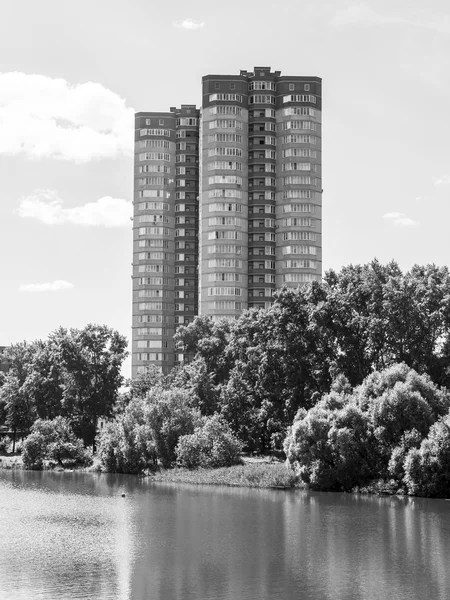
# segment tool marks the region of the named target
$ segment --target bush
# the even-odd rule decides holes
[[[7,437],[2,437],[4,438],[0,438],[0,455],[6,455],[8,452],[10,445],[11,442],[9,438]]]
[[[228,424],[218,415],[203,418],[201,426],[197,427],[192,434],[180,436],[176,450],[177,461],[182,466],[191,469],[200,467],[207,468],[214,468],[231,466],[242,463],[240,456],[242,448],[242,444],[233,434]]]
[[[152,439],[157,457],[163,467],[169,467],[176,461],[176,448],[180,437],[192,433],[201,420],[199,411],[191,406],[192,399],[189,393],[181,389],[175,388],[171,390],[154,389],[147,395],[145,410],[145,423]]]
[[[426,439],[422,441],[420,448],[415,448],[410,450],[404,462],[404,479],[409,494],[436,497],[450,497],[450,413],[444,418],[440,419],[432,426]]]
[[[436,495],[439,484],[429,482],[446,476],[426,475],[424,482],[420,478],[420,473],[433,462],[433,455],[429,447],[438,448],[445,454],[445,443],[430,437],[430,446],[420,444],[433,431],[433,437],[437,435],[433,424],[447,413],[450,401],[449,392],[439,389],[426,375],[420,375],[405,365],[400,363],[381,372],[374,372],[355,390],[336,385],[312,409],[299,411],[285,441],[284,447],[289,463],[313,489],[326,490],[347,490],[364,486],[374,479],[390,480],[390,486],[400,488],[406,484],[410,493],[420,490],[424,495]]]
[[[132,400],[125,410],[124,414],[120,416],[113,422],[107,423],[100,433],[97,439],[98,445],[98,452],[103,468],[108,472],[137,474],[148,468],[154,468],[157,459],[151,433],[145,423],[144,412],[145,407],[142,400]]]
[[[92,458],[87,450],[85,449],[82,441],[76,437],[68,421],[62,417],[58,417],[52,420],[37,420],[32,427],[30,435],[24,440],[23,444],[22,455],[24,466],[31,469],[41,469],[45,460],[56,462],[62,465],[78,465],[87,466],[92,464]]]

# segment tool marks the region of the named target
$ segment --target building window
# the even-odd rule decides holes
[[[305,84],[304,87],[304,91],[310,91],[310,84]]]
[[[214,89],[220,89],[220,83],[217,83],[217,81],[214,85]]]
[[[231,90],[235,90],[235,83],[230,83],[230,88]]]
[[[295,87],[295,85],[291,83],[290,85],[289,83],[289,91],[294,91]]]

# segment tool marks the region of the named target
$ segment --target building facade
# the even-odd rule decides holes
[[[138,113],[136,117],[133,282],[133,377],[152,363],[167,371],[185,357],[176,354],[172,337],[177,326],[191,321],[196,314],[209,315],[214,319],[237,318],[246,308],[269,308],[275,290],[285,285],[295,287],[322,277],[322,167],[321,144],[322,85],[319,77],[284,76],[268,67],[255,67],[253,71],[242,71],[237,75],[208,75],[203,78],[202,110],[190,105],[172,108],[169,113]]]

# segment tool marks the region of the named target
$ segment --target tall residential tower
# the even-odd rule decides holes
[[[322,277],[321,209],[322,201],[321,146],[321,78],[305,76],[282,76],[280,71],[271,72],[270,67],[255,67],[252,72],[241,71],[239,75],[208,75],[203,78],[203,99],[201,112],[190,104],[166,113],[137,113],[136,119],[133,281],[133,377],[153,363],[167,371],[184,358],[175,353],[172,337],[177,326],[191,321],[196,314],[209,315],[214,319],[238,317],[246,308],[269,308],[275,290],[285,285],[293,287]]]

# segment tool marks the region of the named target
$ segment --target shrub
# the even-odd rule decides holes
[[[436,497],[450,497],[450,413],[444,418],[440,419],[431,427],[427,438],[423,440],[419,448],[415,448],[410,450],[404,462],[404,480],[409,494]]]
[[[163,467],[170,467],[176,460],[176,447],[181,436],[193,433],[194,429],[200,422],[200,412],[191,406],[192,399],[188,392],[181,389],[175,388],[171,390],[154,389],[147,395],[145,410],[145,422],[151,437],[157,457]]]
[[[391,485],[399,487],[408,481],[408,490],[423,490],[423,494],[437,493],[420,480],[421,465],[432,462],[431,451],[426,451],[426,446],[417,449],[438,419],[447,412],[450,401],[449,392],[439,389],[426,375],[420,375],[405,365],[400,363],[381,372],[373,372],[361,385],[352,391],[345,385],[334,385],[333,390],[308,411],[300,410],[297,415],[285,441],[284,447],[289,463],[296,469],[303,481],[315,489],[325,490],[342,489],[347,490],[365,485],[372,479],[391,479]],[[405,458],[409,465],[407,470]]]
[[[86,466],[92,464],[92,458],[87,450],[85,449],[82,441],[76,437],[68,421],[62,417],[58,417],[52,420],[48,420],[38,419],[32,427],[30,435],[24,440],[22,454],[24,464],[27,468],[36,469],[41,469],[45,460],[53,461],[63,465],[64,462],[70,465],[81,465]]]
[[[156,453],[150,431],[144,420],[144,404],[142,400],[132,400],[125,410],[124,414],[120,416],[113,422],[107,423],[100,433],[97,439],[98,445],[98,453],[104,470],[111,472],[137,474],[150,467],[154,467],[156,463]]]
[[[191,435],[180,436],[176,450],[177,461],[180,465],[189,469],[201,467],[206,468],[214,468],[230,466],[241,463],[240,455],[242,448],[242,444],[233,434],[228,424],[218,415],[214,415],[211,417],[204,417],[201,425],[195,429]]]
[[[10,446],[11,441],[10,440],[8,437],[4,437],[0,439],[0,455],[4,455],[7,454]]]

